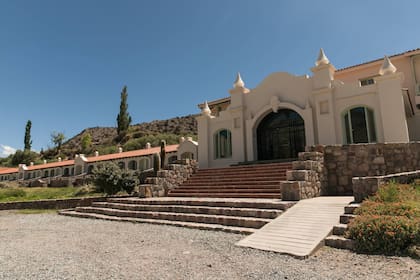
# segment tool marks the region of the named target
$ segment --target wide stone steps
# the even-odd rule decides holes
[[[125,217],[120,217],[98,214],[77,212],[72,210],[65,210],[60,212],[59,214],[74,217],[84,218],[99,219],[113,221],[127,222],[140,223],[145,223],[161,225],[166,225],[184,227],[197,229],[222,231],[226,232],[242,234],[249,234],[253,233],[258,229],[239,227],[227,226],[216,224],[209,224],[188,222],[174,221],[165,220],[149,219],[145,219]]]
[[[200,193],[181,192],[173,193],[171,192],[167,195],[170,197],[201,197],[206,198],[204,197],[215,198],[259,198],[276,199],[280,199],[281,197],[281,193],[266,193],[268,194],[260,193],[244,193],[224,192]]]
[[[275,209],[286,210],[295,204],[295,202],[287,201],[283,201],[276,199],[238,199],[222,198],[218,199],[208,198],[191,198],[187,197],[175,198],[164,197],[160,198],[151,198],[147,199],[131,198],[112,198],[108,199],[109,202],[130,204],[151,205],[176,205],[199,206],[217,207],[246,208],[269,209]]]
[[[280,182],[286,179],[286,171],[292,167],[291,163],[272,163],[268,164],[257,164],[242,166],[236,166],[224,168],[205,169],[201,169],[195,174],[177,188],[170,190],[167,196],[174,197],[218,197],[223,198],[227,197],[236,198],[281,198]]]
[[[283,202],[279,200],[267,199],[231,199],[217,198],[213,199],[207,198],[173,198],[166,197],[162,198],[152,198],[148,199],[132,198],[111,198],[104,202],[98,202],[94,203],[89,207],[78,207],[74,209],[60,211],[60,214],[77,217],[103,219],[117,221],[125,221],[171,225],[233,232],[240,233],[251,233],[277,217],[294,204],[293,202]]]
[[[214,215],[237,216],[247,217],[264,218],[271,219],[275,218],[283,212],[283,210],[273,209],[267,210],[269,209],[243,208],[221,207],[200,206],[178,205],[152,205],[130,204],[119,203],[105,202],[97,202],[92,204],[92,207],[105,208],[110,208],[122,210],[139,211],[163,212],[184,213],[190,213],[203,214]]]

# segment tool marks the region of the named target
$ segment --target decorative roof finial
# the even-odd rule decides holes
[[[236,88],[244,88],[245,85],[243,81],[239,72],[238,71],[236,79],[233,85],[235,89]]]
[[[202,115],[209,116],[211,116],[211,111],[208,105],[207,101],[206,100],[204,106],[202,110]]]
[[[385,56],[384,59],[383,63],[379,71],[379,75],[384,75],[391,74],[395,73],[397,69],[391,62],[387,56]]]
[[[323,49],[321,47],[319,53],[316,63],[315,61],[315,64],[316,66],[325,65],[329,64],[330,62],[326,55],[325,54]]]

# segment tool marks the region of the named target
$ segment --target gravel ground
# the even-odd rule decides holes
[[[0,279],[414,279],[420,279],[420,262],[407,257],[393,257],[361,255],[342,250],[323,248],[307,259],[301,260],[285,255],[238,247],[233,244],[243,237],[242,235],[147,224],[135,224],[65,217],[54,214],[20,214],[8,211],[0,211]]]

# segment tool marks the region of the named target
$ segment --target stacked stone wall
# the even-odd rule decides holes
[[[166,169],[158,171],[156,177],[150,177],[145,180],[145,184],[140,185],[139,190],[139,197],[160,197],[167,196],[168,192],[172,189],[177,187],[184,182],[193,174],[197,171],[198,165],[196,161],[192,160],[191,161],[185,162],[181,164],[169,164]]]
[[[326,182],[327,187],[326,192],[327,195],[353,195],[353,185],[352,181],[353,177],[361,177],[384,176],[390,174],[420,170],[420,142],[412,142],[410,143],[382,143],[364,144],[342,145],[320,145],[309,147],[309,151],[323,153],[324,159]]]

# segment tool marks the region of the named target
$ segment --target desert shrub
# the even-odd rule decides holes
[[[97,187],[97,191],[103,192],[109,195],[113,195],[123,190],[130,194],[132,193],[137,183],[137,179],[131,173],[121,170],[119,166],[112,162],[108,162],[93,168],[93,179],[94,183]]]
[[[390,182],[385,185],[380,187],[375,195],[369,198],[370,201],[373,201],[387,203],[407,201],[416,201],[420,199],[420,186],[416,185],[409,185],[397,184],[394,182]]]
[[[369,201],[369,200],[363,203],[360,208],[356,209],[355,214],[358,215],[376,215],[399,216],[403,216],[409,218],[420,217],[420,209],[416,208],[412,203],[406,202],[380,203],[382,202]]]
[[[355,240],[356,250],[360,252],[380,253],[391,254],[398,254],[406,252],[409,246],[413,244],[420,244],[420,218],[414,218],[414,219],[403,216],[389,216],[367,215],[361,215],[352,220],[346,233],[346,237]]]
[[[111,162],[107,162],[99,166],[98,166],[93,169],[94,183],[97,187],[99,191],[106,193],[106,194],[111,195],[118,193],[122,189],[120,184],[122,176],[122,171],[117,164]]]

